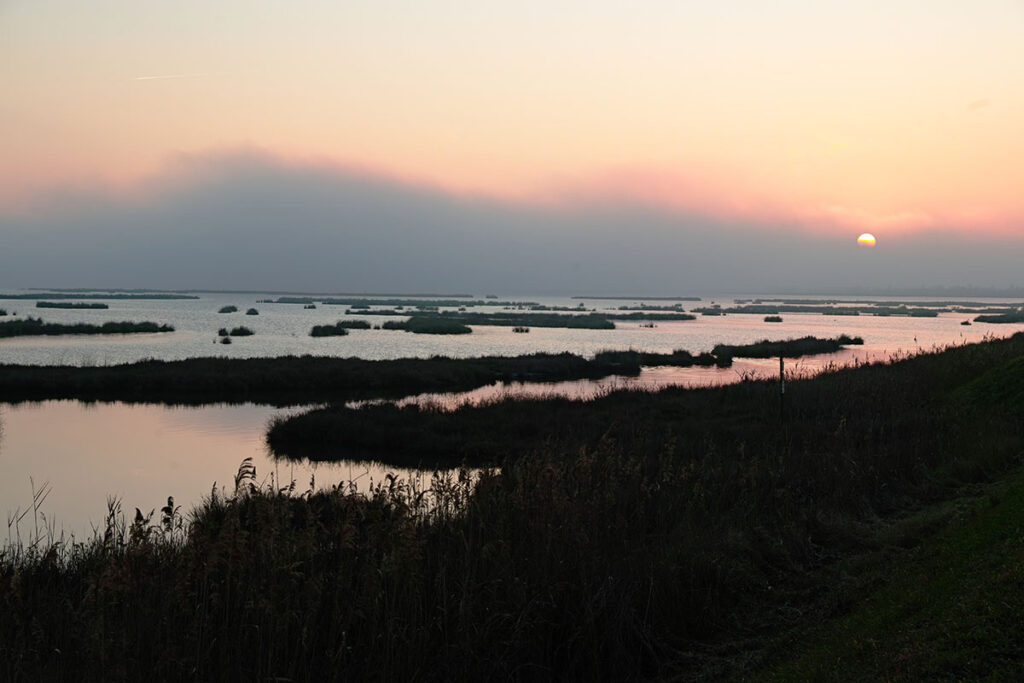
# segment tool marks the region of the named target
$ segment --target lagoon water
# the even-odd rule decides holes
[[[0,362],[26,364],[109,365],[151,358],[171,360],[202,356],[250,357],[312,354],[375,359],[441,356],[462,357],[566,351],[586,356],[605,349],[632,349],[661,352],[683,349],[693,352],[707,350],[719,343],[742,344],[769,337],[860,335],[871,345],[892,351],[981,338],[986,332],[1005,333],[1005,326],[976,325],[964,328],[958,324],[972,314],[944,313],[935,318],[825,316],[820,314],[785,314],[783,323],[764,323],[762,315],[699,316],[694,321],[660,322],[648,329],[637,322],[616,322],[616,330],[582,330],[533,327],[528,334],[515,334],[509,327],[475,326],[471,335],[435,336],[384,330],[352,330],[348,337],[309,337],[312,325],[333,323],[341,319],[363,319],[377,326],[393,317],[345,315],[346,306],[320,305],[315,309],[304,309],[302,305],[258,303],[260,299],[277,298],[267,294],[234,295],[215,293],[193,300],[108,300],[109,310],[36,309],[34,300],[0,300],[0,306],[18,314],[39,317],[48,322],[151,321],[175,326],[173,333],[63,337],[25,337],[0,340]],[[234,338],[231,345],[216,344],[218,328],[247,325],[257,333],[253,337]],[[535,302],[550,306],[576,307],[582,302],[568,297],[508,297],[502,300]],[[586,310],[611,310],[634,301],[583,299]],[[685,309],[717,303],[731,306],[733,297],[709,297],[700,302],[681,302]],[[225,305],[236,305],[240,311],[226,315],[216,312]],[[482,312],[502,311],[499,307],[486,306],[470,309]],[[260,311],[256,317],[243,314],[250,306]],[[655,301],[648,304],[669,305],[672,301]],[[995,305],[1005,300],[990,300]]]
[[[15,404],[0,404],[0,506],[10,527],[12,516],[28,511],[19,526],[23,539],[32,535],[36,522],[32,507],[33,492],[46,487],[50,491],[41,508],[40,528],[51,527],[56,536],[87,538],[104,519],[108,497],[118,498],[129,521],[137,506],[145,513],[163,506],[170,495],[187,512],[214,488],[229,495],[234,489],[234,475],[244,458],[252,458],[257,470],[257,483],[286,485],[295,480],[298,491],[306,491],[314,480],[317,489],[351,481],[363,491],[386,475],[384,467],[371,463],[344,462],[319,465],[274,460],[263,445],[268,420],[291,411],[256,405],[217,405],[198,407],[176,407],[146,404],[101,403],[89,404],[72,401],[47,401]],[[402,476],[428,477],[418,472],[401,472]]]
[[[784,323],[764,323],[762,315],[699,316],[694,321],[658,322],[652,329],[635,322],[616,322],[616,330],[577,330],[535,327],[527,334],[515,334],[507,327],[475,326],[471,335],[437,336],[382,330],[353,330],[347,337],[309,338],[310,326],[361,317],[377,325],[390,317],[345,315],[345,306],[323,306],[310,310],[299,305],[257,303],[271,295],[201,294],[199,300],[107,301],[110,310],[34,309],[34,301],[0,301],[1,307],[54,322],[151,321],[175,325],[175,333],[108,337],[23,338],[0,340],[0,363],[106,365],[151,358],[174,359],[211,355],[240,357],[312,354],[376,359],[441,355],[461,357],[567,351],[587,356],[604,349],[705,352],[718,343],[737,344],[810,335],[829,337],[841,334],[864,337],[865,346],[786,363],[789,373],[810,374],[827,365],[877,361],[952,344],[980,341],[986,335],[1010,335],[1024,325],[959,325],[972,314],[944,313],[932,318],[783,314]],[[31,507],[33,489],[48,487],[50,492],[40,509],[49,527],[82,538],[103,521],[108,496],[117,496],[127,514],[161,507],[171,494],[186,512],[215,486],[231,491],[236,470],[244,458],[253,458],[261,481],[291,482],[304,491],[314,477],[317,488],[352,481],[361,488],[382,479],[387,470],[372,463],[341,462],[316,465],[275,461],[265,449],[264,437],[269,420],[288,411],[258,405],[186,407],[50,401],[38,403],[0,404],[0,509],[9,519]],[[448,407],[517,395],[591,397],[616,388],[655,388],[671,385],[697,386],[735,381],[745,376],[775,376],[778,360],[737,360],[732,368],[646,368],[638,378],[611,377],[595,381],[496,385],[458,394],[426,395],[404,399]],[[226,346],[214,343],[218,327],[250,326],[257,333]],[[580,302],[569,298],[503,297],[508,300],[529,300],[551,306],[577,306]],[[631,301],[584,300],[587,309],[613,309]],[[43,521],[31,512],[19,524],[23,536]],[[685,310],[713,302],[731,305],[731,296],[683,303]],[[219,307],[236,304],[239,313],[218,314]],[[249,306],[259,309],[258,317],[243,314]],[[475,311],[501,310],[478,306]],[[407,476],[430,476],[408,471]]]

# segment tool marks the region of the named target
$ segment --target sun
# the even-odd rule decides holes
[[[858,237],[857,241],[858,245],[865,247],[874,247],[876,244],[876,239],[874,235],[870,233],[863,233]]]

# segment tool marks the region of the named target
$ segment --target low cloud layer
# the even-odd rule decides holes
[[[296,167],[259,154],[241,153],[194,158],[130,198],[101,194],[52,193],[29,211],[0,213],[0,287],[117,287],[262,289],[316,291],[416,291],[524,294],[566,293],[691,294],[755,292],[857,291],[950,286],[1024,286],[1024,238],[972,239],[968,231],[922,232],[890,237],[880,234],[876,249],[856,247],[856,234],[813,234],[801,226],[731,222],[612,200],[548,207],[457,196],[355,172],[323,167]]]

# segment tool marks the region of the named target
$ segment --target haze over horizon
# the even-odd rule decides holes
[[[395,0],[360,7],[321,2],[183,2],[157,7],[116,0],[82,6],[62,0],[0,6],[0,89],[0,287],[77,286],[347,291],[408,290],[540,293],[850,292],[952,287],[1022,287],[1024,254],[1024,61],[1018,58],[1024,6],[1007,0],[962,4],[901,0],[880,6],[827,7],[804,0],[775,3],[521,3],[502,7],[448,0],[427,6]],[[873,250],[856,246],[863,230],[879,237]]]

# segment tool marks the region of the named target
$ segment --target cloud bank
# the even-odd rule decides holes
[[[858,248],[855,234],[816,234],[794,224],[725,220],[625,201],[593,199],[558,205],[533,205],[475,197],[463,197],[346,169],[288,164],[261,153],[235,152],[188,158],[134,194],[51,192],[27,210],[0,212],[0,287],[126,287],[300,290],[305,291],[454,291],[520,294],[699,294],[757,292],[856,291],[949,286],[1024,286],[1024,238],[971,238],[969,231],[955,229],[879,237],[876,249]]]

